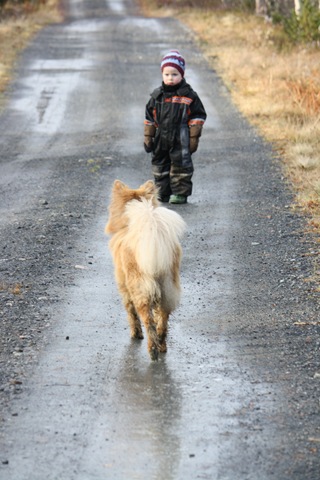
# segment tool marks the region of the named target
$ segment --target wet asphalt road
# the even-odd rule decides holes
[[[66,23],[45,28],[25,52],[8,95],[7,108],[0,118],[1,177],[0,181],[2,314],[0,480],[88,480],[277,479],[319,479],[319,329],[313,323],[319,318],[318,299],[303,281],[312,267],[305,252],[315,247],[303,234],[303,222],[288,209],[291,199],[272,151],[232,106],[227,90],[206,63],[195,44],[192,34],[173,19],[144,19],[131,1],[71,0],[66,3]],[[150,158],[142,149],[144,107],[152,90],[160,83],[160,56],[173,47],[179,48],[187,59],[186,77],[205,103],[208,116],[199,151],[195,156],[194,193],[188,205],[171,207],[179,211],[189,226],[183,242],[182,303],[171,319],[167,354],[156,363],[150,362],[145,342],[131,342],[125,314],[113,278],[113,267],[104,234],[111,185],[116,177],[134,187],[151,177]],[[311,324],[302,330],[293,324],[298,321]],[[19,292],[13,295],[12,286],[19,284]]]

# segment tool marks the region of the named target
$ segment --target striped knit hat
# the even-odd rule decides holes
[[[170,50],[163,58],[161,64],[161,70],[162,72],[165,67],[172,67],[177,69],[181,75],[183,77],[184,77],[185,65],[185,60],[178,50]]]

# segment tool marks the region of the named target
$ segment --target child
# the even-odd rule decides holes
[[[194,169],[191,156],[197,149],[203,125],[206,119],[206,112],[198,95],[184,79],[185,61],[181,54],[176,50],[172,50],[163,57],[161,64],[162,78],[162,86],[154,90],[149,101],[146,106],[146,114],[144,124],[144,147],[147,152],[153,152],[152,159],[152,169],[156,184],[159,190],[159,197],[162,202],[168,202],[176,204],[183,204],[187,202],[187,198],[192,192],[192,177]]]

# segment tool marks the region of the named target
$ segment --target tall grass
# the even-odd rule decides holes
[[[0,108],[4,106],[5,100],[4,93],[11,79],[13,67],[18,56],[21,51],[28,43],[34,34],[46,24],[59,21],[62,18],[58,8],[59,4],[59,0],[46,0],[45,4],[40,0],[36,2],[12,2],[8,1],[0,10]]]

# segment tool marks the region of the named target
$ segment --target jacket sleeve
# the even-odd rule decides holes
[[[148,125],[149,126],[154,125],[152,126],[157,126],[155,118],[155,102],[153,98],[154,97],[151,97],[146,106],[145,112],[145,116],[144,125]]]
[[[198,95],[194,92],[195,97],[193,101],[190,106],[190,113],[188,121],[188,125],[190,126],[199,125],[203,125],[205,122],[207,115],[204,107]]]

